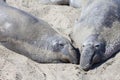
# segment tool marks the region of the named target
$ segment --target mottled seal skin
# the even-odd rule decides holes
[[[38,19],[35,17],[23,11],[7,5],[8,4],[1,4],[0,2],[0,40],[1,44],[8,48],[9,49],[26,56],[30,58],[35,61],[43,63],[60,62],[65,62],[78,63],[77,54],[77,53],[74,48],[69,41],[69,40],[63,37],[59,34],[53,29],[51,27],[48,23],[42,20]]]
[[[93,0],[93,2],[92,2],[82,10],[80,18],[75,24],[72,36],[72,38],[75,43],[78,48],[79,46],[80,53],[81,51],[80,64],[81,68],[85,70],[89,70],[92,66],[95,62],[96,63],[107,60],[109,58],[113,55],[117,53],[120,49],[120,0]]]

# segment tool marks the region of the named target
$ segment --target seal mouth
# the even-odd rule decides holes
[[[89,63],[84,66],[83,70],[87,71],[90,70],[91,66],[92,68],[93,62],[93,60],[95,59],[93,59],[96,53],[94,52],[91,58]]]
[[[96,53],[94,50],[92,57],[91,55],[90,64],[93,65],[94,57]]]

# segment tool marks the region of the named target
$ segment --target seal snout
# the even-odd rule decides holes
[[[92,47],[94,46],[88,46],[88,45],[84,47],[81,53],[80,65],[83,70],[87,70],[90,69],[90,68],[93,63],[92,62],[95,52],[94,48]]]
[[[65,61],[69,63],[78,64],[79,62],[79,57],[78,59],[79,54],[72,46],[72,49],[70,48],[67,49],[66,47],[63,51],[63,54],[64,58],[63,57],[64,61]],[[69,47],[71,47],[70,45]]]

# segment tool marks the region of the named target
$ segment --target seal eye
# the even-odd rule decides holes
[[[62,47],[65,45],[60,43],[59,45]]]
[[[53,51],[59,51],[64,48],[65,43],[64,45],[64,43],[54,42],[53,45]]]
[[[65,44],[61,43],[59,43],[58,47],[60,48],[58,49],[63,49]]]
[[[95,44],[95,48],[99,48],[100,45],[98,43],[96,46]]]

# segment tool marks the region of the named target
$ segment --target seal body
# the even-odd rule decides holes
[[[78,62],[77,55],[77,54],[74,48],[71,44],[67,39],[63,37],[59,34],[53,29],[52,29],[48,23],[42,20],[38,19],[35,17],[23,11],[13,7],[9,6],[6,4],[1,4],[0,2],[0,40],[1,44],[8,48],[9,49],[26,56],[38,62],[44,62],[42,63],[52,62],[67,62],[76,63]]]
[[[120,15],[120,0],[94,0],[90,2],[88,6],[87,6],[83,9],[82,10],[80,18],[75,24],[73,32],[72,38],[76,45],[79,49],[81,53],[80,66],[85,70],[86,70],[90,69],[93,64],[96,63],[106,60],[112,56],[113,54],[117,53],[120,49]]]

